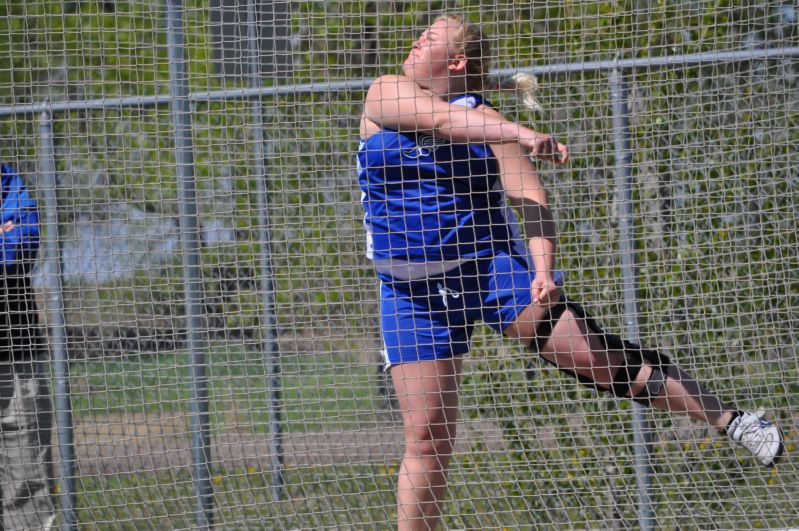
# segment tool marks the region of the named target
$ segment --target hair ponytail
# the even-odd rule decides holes
[[[503,90],[511,90],[515,91],[517,99],[529,110],[538,113],[543,112],[543,108],[537,100],[535,95],[538,89],[538,83],[535,75],[522,72],[516,72],[513,76],[499,81],[498,85],[498,89]]]

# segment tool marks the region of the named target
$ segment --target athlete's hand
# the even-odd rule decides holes
[[[524,138],[520,142],[529,152],[531,157],[560,164],[565,164],[569,158],[569,151],[567,146],[558,142],[553,137],[541,133],[535,132],[530,137]]]
[[[551,275],[537,275],[533,281],[531,287],[532,299],[534,304],[549,308],[559,302],[560,298],[560,290]]]

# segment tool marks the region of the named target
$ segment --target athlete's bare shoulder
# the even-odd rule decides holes
[[[378,118],[385,110],[384,100],[390,99],[395,101],[399,99],[401,91],[406,90],[413,89],[414,82],[410,79],[404,76],[395,74],[387,74],[378,77],[372,82],[368,90],[364,103],[364,110],[361,116],[359,128],[360,138],[366,139],[380,131],[381,127],[377,122],[369,117],[370,112],[373,118]]]
[[[365,140],[377,133],[381,130],[380,126],[371,120],[366,117],[365,114],[361,114],[359,129],[359,134],[361,139]]]
[[[403,75],[393,74],[386,74],[375,79],[370,86],[369,90],[366,97],[366,101],[394,100],[401,98],[414,97],[420,95],[432,96],[430,92],[423,89],[415,82],[411,79]]]

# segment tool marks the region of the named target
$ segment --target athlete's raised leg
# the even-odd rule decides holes
[[[720,431],[728,433],[731,439],[747,448],[765,465],[773,465],[784,451],[782,433],[779,429],[753,413],[742,412],[725,404],[690,375],[675,365],[666,357],[605,333],[576,305],[557,307],[550,311],[531,305],[520,314],[517,321],[505,329],[506,335],[520,339],[526,345],[536,345],[542,357],[563,371],[573,374],[585,384],[621,396],[632,398],[661,410],[683,413],[707,423]],[[544,326],[549,339],[536,338],[550,314],[554,316],[553,322]]]

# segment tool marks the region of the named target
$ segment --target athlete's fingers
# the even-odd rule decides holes
[[[557,147],[558,143],[555,139],[548,135],[541,134],[538,138],[534,146],[533,156],[544,159],[551,159],[557,152]]]
[[[569,159],[569,150],[567,146],[558,142],[553,138],[546,135],[542,135],[543,137],[535,143],[530,153],[531,157],[546,161],[554,162],[560,164],[565,164]]]
[[[534,282],[531,289],[533,301],[535,304],[552,305],[558,302],[560,298],[560,293],[559,288],[556,284],[547,282],[538,283]]]
[[[537,304],[549,307],[553,306],[559,302],[560,298],[560,291],[557,285],[547,285],[543,287],[543,288],[537,298]]]
[[[564,164],[569,160],[569,150],[567,146],[563,144],[556,142],[556,150],[554,154],[554,162]]]
[[[541,295],[537,298],[543,303],[549,303],[553,301],[553,300],[557,300],[556,295],[558,291],[557,286],[544,286],[544,289],[541,290]]]
[[[544,290],[545,281],[544,281],[537,278],[532,281],[531,287],[531,294],[533,303],[537,304],[540,302],[542,294]]]
[[[569,158],[569,151],[567,146],[551,138],[549,143],[546,148],[546,152],[541,154],[543,155],[539,158],[561,164],[565,164]]]

